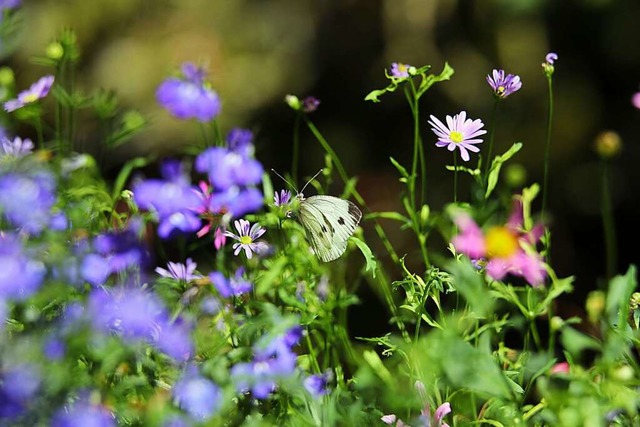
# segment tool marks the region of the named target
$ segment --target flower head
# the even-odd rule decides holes
[[[184,264],[180,263],[168,262],[167,269],[159,267],[155,268],[155,272],[161,276],[166,278],[170,278],[181,281],[186,282],[202,277],[198,274],[194,274],[197,264],[193,262],[191,258],[188,258]]]
[[[47,96],[54,82],[54,75],[48,75],[41,78],[29,87],[30,88],[18,94],[17,98],[5,102],[4,107],[5,111],[10,112],[14,111]]]
[[[36,292],[42,284],[46,274],[46,268],[42,262],[34,259],[25,251],[17,237],[8,233],[0,233],[0,273],[0,302],[8,299],[19,300],[24,300]]]
[[[554,72],[554,64],[557,59],[558,59],[558,55],[556,53],[550,52],[545,57],[545,61],[546,62],[542,63],[543,73],[548,77],[546,78],[551,78]]]
[[[523,221],[522,203],[517,197],[514,202],[514,207],[511,217],[505,225],[491,227],[484,233],[467,214],[459,214],[453,219],[461,232],[452,239],[452,243],[456,250],[475,260],[484,258],[488,260],[485,267],[487,274],[495,280],[500,280],[509,274],[523,277],[531,286],[538,286],[542,284],[546,276],[545,266],[540,255],[536,253],[533,246],[541,238],[543,230],[542,225],[538,224],[527,232],[522,231]]]
[[[207,122],[213,119],[220,113],[221,107],[220,101],[216,92],[211,89],[205,84],[204,79],[205,74],[203,70],[190,63],[186,63],[182,65],[183,78],[178,78],[172,77],[165,80],[158,88],[156,92],[156,98],[159,103],[177,118],[182,119],[194,118],[202,122]]]
[[[190,366],[183,375],[173,387],[172,392],[173,397],[177,405],[187,412],[192,418],[202,421],[207,420],[212,417],[221,405],[221,400],[222,394],[218,386],[208,379],[198,373],[197,368]]]
[[[395,62],[391,64],[390,75],[395,78],[408,78],[411,74],[415,67],[411,66],[412,65],[401,63]]]
[[[56,201],[55,188],[55,178],[48,171],[34,171],[27,174],[8,173],[0,176],[0,212],[8,219],[10,224],[28,233],[38,234],[48,226],[51,218],[51,209]]]
[[[505,98],[517,91],[523,86],[519,76],[510,74],[505,76],[504,70],[498,70],[494,69],[492,75],[487,75],[486,79],[489,84],[498,98]]]
[[[635,108],[640,109],[640,92],[636,92],[632,97],[632,104]]]
[[[315,112],[320,104],[320,100],[312,96],[308,96],[304,98],[303,97],[301,108],[303,112],[308,114],[309,113]]]
[[[51,427],[80,427],[84,426],[107,427],[115,427],[117,424],[114,415],[103,406],[92,404],[85,400],[76,402],[70,407],[62,408],[56,412],[51,423]]]
[[[556,53],[550,52],[545,57],[545,62],[548,64],[553,65],[556,60],[558,59],[558,55]]]
[[[262,178],[263,168],[259,161],[245,154],[246,147],[239,151],[235,151],[222,147],[214,147],[208,149],[203,152],[196,158],[195,165],[196,170],[201,173],[207,173],[210,182],[216,191],[220,191],[225,190],[233,186],[241,186],[254,185],[260,183]]]
[[[3,137],[0,140],[0,158],[5,157],[15,157],[17,158],[25,156],[29,154],[33,151],[34,147],[33,142],[27,138],[23,139],[19,137],[15,137],[13,140]]]
[[[220,272],[210,272],[209,278],[222,297],[227,298],[234,296],[239,296],[248,292],[253,288],[252,283],[243,278],[244,271],[243,267],[236,270],[235,276],[228,279]]]
[[[26,363],[8,367],[0,371],[0,420],[5,421],[19,417],[25,413],[29,404],[33,399],[41,385],[41,376],[36,365],[26,364]],[[1,425],[10,425],[10,423]]]
[[[309,393],[315,397],[319,397],[324,395],[328,393],[328,384],[332,379],[333,375],[331,371],[326,371],[324,374],[319,374],[311,375],[304,379],[303,384],[305,388]]]
[[[450,151],[454,151],[457,147],[460,151],[463,161],[468,161],[469,157],[468,150],[474,152],[479,152],[479,148],[474,145],[482,142],[482,139],[478,139],[477,137],[487,132],[481,128],[484,126],[483,122],[479,119],[474,120],[466,118],[466,112],[463,111],[453,117],[446,116],[447,125],[444,124],[432,114],[428,122],[432,127],[432,131],[437,135],[438,139],[436,147],[446,147]]]
[[[287,190],[281,190],[279,194],[277,191],[274,194],[274,204],[277,208],[278,207],[285,205],[289,203],[291,198],[291,192]]]
[[[244,250],[246,257],[251,259],[254,252],[259,254],[267,250],[267,244],[261,241],[256,241],[267,231],[257,223],[251,225],[249,221],[241,219],[233,222],[238,233],[237,235],[229,231],[224,234],[229,237],[237,241],[238,242],[233,244],[234,253],[237,257],[241,250]]]

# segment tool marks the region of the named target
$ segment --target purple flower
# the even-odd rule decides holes
[[[84,400],[75,402],[72,406],[59,409],[54,416],[51,422],[51,427],[84,427],[88,426],[97,427],[116,427],[116,423],[114,415],[103,406],[92,404]]]
[[[406,78],[410,77],[413,66],[407,64],[395,62],[391,64],[390,75],[395,78]]]
[[[636,92],[632,97],[632,104],[635,108],[640,109],[640,92]]]
[[[279,207],[285,205],[289,203],[291,198],[291,194],[292,193],[287,190],[281,190],[279,194],[277,191],[274,194],[274,203],[276,207]]]
[[[267,231],[256,222],[252,227],[249,221],[242,219],[234,221],[235,227],[238,232],[238,236],[228,230],[225,234],[238,242],[233,244],[234,254],[237,256],[243,249],[247,258],[251,259],[254,252],[258,254],[267,250],[267,244],[261,241],[256,241]]]
[[[239,296],[251,291],[253,287],[252,283],[243,278],[244,268],[240,268],[235,271],[235,276],[228,279],[220,272],[211,272],[209,276],[212,283],[222,297],[227,298],[234,296]]]
[[[218,94],[207,86],[204,81],[204,71],[189,63],[184,63],[182,69],[184,79],[172,77],[165,80],[158,88],[156,92],[156,98],[159,104],[161,105],[177,118],[182,119],[194,118],[202,122],[207,122],[213,120],[220,112],[221,106]]]
[[[60,360],[64,357],[66,350],[66,345],[58,336],[52,335],[46,339],[43,345],[43,353],[49,360],[54,361]]]
[[[158,321],[159,327],[157,337],[151,340],[154,345],[161,351],[175,360],[182,362],[189,360],[193,354],[194,349],[191,337],[191,333],[194,327],[193,323],[182,317],[178,317],[175,321],[170,322],[166,313]]]
[[[234,186],[222,191],[211,195],[209,203],[209,208],[210,212],[228,213],[233,217],[241,217],[247,213],[256,211],[262,207],[264,202],[262,193],[257,189],[253,187],[242,187]]]
[[[172,395],[177,405],[188,413],[193,419],[204,421],[210,419],[217,411],[221,405],[222,394],[218,386],[208,379],[200,375],[194,366],[190,366],[172,389]]]
[[[0,157],[13,157],[18,158],[23,157],[29,154],[33,151],[34,145],[32,141],[27,138],[23,139],[19,137],[15,137],[13,140],[3,137],[0,140]]]
[[[8,101],[4,103],[4,107],[5,111],[10,112],[14,111],[24,106],[47,96],[54,82],[54,76],[48,75],[41,78],[28,89],[18,94],[17,98]]]
[[[558,59],[558,55],[556,53],[550,52],[545,57],[545,62],[548,64],[553,65],[556,60]]]
[[[16,418],[23,414],[40,387],[41,379],[37,366],[29,364],[18,364],[0,372],[0,420]]]
[[[197,264],[193,262],[191,258],[188,258],[185,264],[170,262],[168,262],[167,267],[168,269],[157,267],[154,271],[161,276],[167,278],[171,278],[179,281],[188,282],[196,279],[202,277],[202,276],[198,274],[194,274]]]
[[[0,0],[0,13],[1,13],[5,10],[9,10],[18,8],[22,4],[22,0]],[[0,16],[0,20],[1,22],[1,18]]]
[[[231,151],[242,155],[246,157],[252,157],[255,151],[253,143],[253,132],[247,129],[239,128],[233,128],[228,134],[226,140],[227,146]]]
[[[320,100],[312,96],[306,96],[302,101],[301,108],[303,112],[308,114],[316,111],[318,107],[320,104]]]
[[[312,396],[316,397],[320,397],[328,393],[328,384],[331,380],[333,375],[331,371],[328,371],[323,374],[318,374],[312,375],[306,378],[303,382],[305,388]]]
[[[8,233],[0,233],[0,275],[0,300],[10,299],[17,300],[24,300],[36,292],[40,287],[44,279],[46,272],[45,266],[42,262],[32,259],[29,255],[25,253],[21,243],[16,237]]]
[[[498,98],[505,98],[517,91],[523,86],[519,76],[511,74],[505,75],[504,70],[498,70],[494,69],[492,75],[487,75],[486,79],[489,84]]]
[[[554,64],[557,59],[558,59],[558,55],[556,53],[550,52],[545,57],[545,61],[546,62],[542,63],[543,73],[550,79],[554,72]]]
[[[457,147],[460,151],[461,157],[464,161],[469,161],[469,154],[467,150],[474,152],[478,152],[479,148],[474,145],[482,142],[482,139],[475,138],[486,133],[486,130],[481,130],[484,125],[480,119],[472,120],[466,118],[466,112],[463,111],[453,117],[446,116],[447,125],[445,125],[439,120],[435,116],[431,115],[428,122],[432,127],[432,131],[437,135],[438,139],[436,147],[446,147],[450,151],[454,151]]]
[[[187,233],[197,231],[201,226],[201,222],[197,213],[201,206],[202,202],[195,188],[191,186],[188,179],[183,173],[179,162],[173,161],[167,161],[162,165],[163,180],[153,179],[138,182],[133,187],[134,199],[140,208],[155,211],[159,220],[158,234],[161,238],[168,239],[175,231]]]
[[[45,171],[35,171],[28,175],[9,173],[0,177],[0,212],[16,227],[28,233],[38,234],[50,223],[51,209],[56,200],[55,193],[55,179],[51,174]]]
[[[262,165],[256,160],[244,154],[246,148],[240,152],[233,151],[222,147],[214,147],[206,150],[197,157],[195,163],[195,168],[198,172],[207,174],[210,182],[213,185],[214,191],[222,191],[234,186],[241,186],[254,185],[261,182],[263,171]]]

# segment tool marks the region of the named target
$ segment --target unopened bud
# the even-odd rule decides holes
[[[604,159],[608,159],[614,157],[621,152],[622,145],[622,141],[620,136],[616,131],[607,130],[599,133],[596,137],[594,141],[595,149],[599,156]]]

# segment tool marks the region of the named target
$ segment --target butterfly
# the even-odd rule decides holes
[[[306,187],[323,170],[320,170],[297,194],[290,211],[286,215],[290,218],[296,218],[305,230],[307,240],[318,258],[324,262],[332,261],[338,258],[345,252],[348,240],[353,234],[362,216],[360,209],[351,201],[328,195],[317,195],[306,198],[303,193]],[[277,172],[273,171],[277,175],[284,180]]]

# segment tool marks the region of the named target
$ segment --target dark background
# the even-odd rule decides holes
[[[428,203],[436,210],[451,200],[452,176],[443,167],[451,162],[451,154],[434,146],[435,138],[426,124],[430,113],[442,118],[464,110],[488,124],[493,96],[484,78],[494,67],[522,76],[523,88],[500,105],[494,153],[503,152],[515,141],[523,141],[524,147],[514,160],[527,169],[527,184],[542,181],[547,92],[540,65],[548,51],[556,52],[555,107],[548,204],[552,216],[553,264],[558,276],[576,275],[574,305],[579,308],[588,291],[604,286],[605,258],[600,211],[600,162],[592,147],[595,135],[604,130],[616,130],[623,140],[622,155],[612,161],[614,212],[618,237],[618,273],[639,260],[638,204],[640,111],[631,106],[630,96],[640,89],[640,2],[633,0],[544,1],[540,0],[448,1],[414,0],[215,0],[147,1],[141,0],[49,1],[25,2],[20,49],[3,60],[14,67],[19,87],[25,87],[47,71],[29,63],[65,26],[77,29],[82,55],[78,70],[80,88],[104,87],[117,89],[124,107],[137,108],[150,119],[151,127],[104,160],[101,166],[108,177],[128,158],[139,154],[177,155],[198,142],[198,128],[192,123],[179,122],[155,105],[154,92],[159,82],[186,60],[208,64],[211,82],[223,99],[222,130],[238,126],[249,127],[256,132],[257,157],[269,168],[284,172],[290,169],[294,114],[282,101],[287,93],[318,96],[322,103],[312,118],[347,166],[348,173],[360,177],[359,188],[373,210],[400,209],[398,176],[388,161],[390,155],[408,166],[412,150],[412,121],[402,93],[385,95],[379,105],[363,101],[369,91],[387,85],[383,70],[396,60],[418,66],[430,64],[437,73],[447,60],[456,71],[451,81],[436,85],[421,102],[422,128],[428,160]],[[303,131],[301,169],[308,176],[324,165],[322,151],[309,133]],[[80,128],[78,135],[89,151],[99,152],[90,128]],[[402,252],[412,250],[412,236],[389,231]]]

